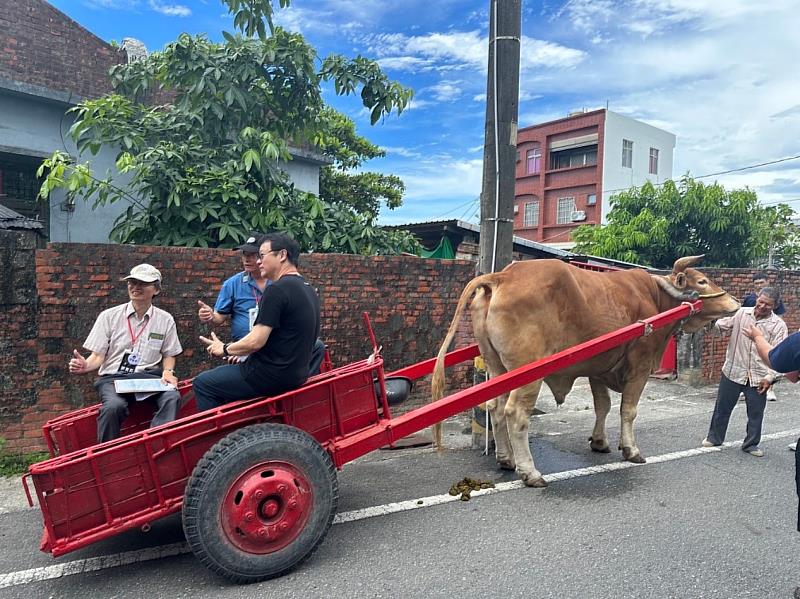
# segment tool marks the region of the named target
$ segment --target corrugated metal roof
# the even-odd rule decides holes
[[[37,220],[28,218],[1,204],[0,205],[0,229],[43,229],[43,223]]]

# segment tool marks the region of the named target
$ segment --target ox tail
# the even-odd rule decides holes
[[[456,332],[463,311],[475,291],[482,286],[491,288],[494,282],[490,273],[475,278],[467,284],[460,297],[452,320],[444,340],[438,353],[436,363],[433,372],[431,386],[432,402],[439,400],[444,396],[445,382],[445,356]],[[432,428],[434,443],[438,451],[442,451],[443,447],[442,430],[442,422],[437,422]]]

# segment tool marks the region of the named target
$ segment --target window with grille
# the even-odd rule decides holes
[[[523,221],[523,227],[534,227],[539,225],[539,201],[533,201],[531,202],[526,202],[524,206]]]
[[[557,211],[557,218],[556,220],[557,224],[564,224],[572,222],[572,214],[575,210],[575,206],[574,197],[566,197],[562,198],[558,198]]]
[[[659,150],[651,147],[650,149],[649,162],[649,174],[658,174],[658,168]]]
[[[46,223],[49,217],[49,202],[38,197],[40,182],[36,175],[36,171],[41,163],[42,159],[28,156],[0,152],[0,204],[26,217],[40,220]]]
[[[632,168],[633,141],[623,139],[622,144],[622,166],[628,168]]]
[[[535,149],[528,150],[526,156],[526,174],[538,174],[541,169],[541,150],[538,148],[533,148]]]
[[[550,155],[550,169],[555,170],[565,168],[597,165],[597,145],[588,146],[558,151],[551,151]]]

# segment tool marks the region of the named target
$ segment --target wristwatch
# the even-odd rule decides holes
[[[223,344],[223,356],[226,357],[230,356],[229,352],[228,351],[228,347],[230,344],[231,343],[227,343]]]
[[[174,376],[176,376],[175,371],[175,369],[171,368],[166,368],[168,369],[164,369],[163,372],[169,372]]]

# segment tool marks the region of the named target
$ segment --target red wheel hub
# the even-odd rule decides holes
[[[228,489],[220,509],[221,525],[229,541],[239,549],[248,553],[263,554],[275,552],[289,545],[302,531],[308,521],[313,503],[313,490],[305,474],[295,466],[286,462],[268,461],[252,467],[235,479]]]

